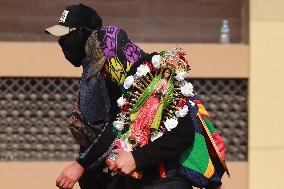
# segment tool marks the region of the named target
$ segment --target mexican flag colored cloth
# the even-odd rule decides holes
[[[193,145],[188,148],[182,155],[180,159],[181,167],[180,172],[190,181],[192,185],[201,188],[205,188],[210,185],[217,186],[221,185],[221,179],[225,171],[229,174],[227,167],[225,163],[225,144],[223,138],[219,136],[216,130],[211,121],[211,118],[208,113],[205,109],[201,102],[196,95],[189,97],[188,104],[190,114],[194,124],[195,130],[195,139]]]

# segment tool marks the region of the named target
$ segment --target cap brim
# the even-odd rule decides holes
[[[70,32],[75,30],[77,28],[71,28],[64,26],[60,25],[57,25],[50,27],[44,30],[48,33],[55,36],[62,36],[67,34],[70,33]]]

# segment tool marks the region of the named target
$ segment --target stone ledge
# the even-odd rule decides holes
[[[65,60],[64,56],[59,46],[55,43],[23,42],[0,42],[1,55],[0,58],[0,77],[79,77],[82,71],[81,68],[75,68]],[[182,47],[187,53],[192,66],[192,78],[249,78],[249,46],[242,44],[231,44],[227,45],[213,44],[189,44],[181,43],[183,44],[165,43],[139,43],[138,45],[147,52],[159,51],[173,48],[177,46]]]
[[[23,189],[49,189],[56,188],[55,183],[56,178],[62,170],[69,162],[0,162],[0,168],[1,188],[10,189],[20,188]],[[231,174],[231,178],[228,178],[225,174],[223,178],[224,188],[229,189],[248,189],[248,162],[228,162],[228,166]],[[79,189],[78,184],[73,189]]]

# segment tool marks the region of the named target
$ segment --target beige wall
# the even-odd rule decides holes
[[[1,188],[10,189],[56,189],[55,182],[57,177],[61,171],[69,162],[15,162],[11,163],[0,163],[0,174]],[[225,175],[223,180],[225,189],[247,189],[248,183],[248,166],[247,162],[231,162],[227,165],[231,168],[230,169],[232,177],[229,179]],[[79,189],[78,184],[77,184],[74,189]]]
[[[47,43],[7,42],[0,42],[0,48],[1,52],[0,59],[0,77],[6,76],[21,77],[29,76],[65,77],[79,77],[81,74],[81,69],[76,69],[67,63],[59,47],[56,43]],[[237,44],[226,45],[210,44],[179,44],[179,46],[185,49],[188,54],[188,57],[192,65],[192,77],[197,77],[238,78],[249,78],[249,49],[247,45]],[[22,189],[48,189],[55,188],[55,179],[61,170],[68,162],[0,162],[0,188],[11,189],[21,188]],[[248,162],[229,162],[229,168],[232,175],[231,180],[224,176],[225,189],[247,189],[248,185]],[[176,44],[155,44],[143,43],[139,45],[147,52],[158,51],[171,48],[176,47]]]
[[[56,43],[40,43],[32,42],[34,43],[20,42],[0,42],[1,55],[0,58],[0,76],[59,76],[68,77],[73,76],[77,77],[81,75],[81,69],[75,68],[65,60],[60,48]],[[160,51],[167,49],[171,49],[177,46],[182,47],[187,53],[192,66],[192,77],[224,77],[247,78],[248,76],[249,54],[248,45],[232,45],[204,44],[162,44],[142,43],[138,45],[147,52]]]
[[[249,99],[249,158],[249,189],[273,189],[284,188],[283,183],[284,171],[284,142],[283,138],[284,128],[282,121],[284,101],[283,95],[284,91],[284,53],[284,10],[284,0],[250,0],[250,49],[251,53]]]

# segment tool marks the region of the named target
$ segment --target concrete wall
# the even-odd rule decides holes
[[[249,145],[249,189],[269,189],[283,188],[284,152],[284,142],[283,138],[284,126],[282,122],[284,99],[283,97],[284,87],[283,83],[284,79],[283,69],[284,70],[283,46],[284,42],[284,1],[280,0],[273,0],[269,1],[261,0],[250,0],[250,50],[251,54],[250,69],[250,85],[249,89],[250,93],[249,102]]]
[[[56,43],[44,42],[46,43],[26,42],[0,42],[1,55],[0,58],[0,76],[46,76],[57,77],[55,76],[64,77],[79,77],[83,71],[79,68],[73,67],[64,57],[59,45]],[[175,48],[176,46],[181,47],[185,50],[192,67],[192,77],[227,78],[248,78],[249,72],[249,49],[247,45],[237,44],[226,45],[210,44],[191,44],[183,43],[179,44],[171,43],[137,43],[144,51],[149,52],[160,51]]]
[[[56,189],[55,182],[57,177],[64,167],[71,162],[11,162],[9,163],[0,163],[0,168],[1,188],[10,189]],[[248,185],[248,163],[244,162],[229,162],[228,165],[230,169],[232,176],[230,179],[225,175],[223,180],[225,189],[247,189]],[[78,183],[73,189],[79,189]]]
[[[210,43],[219,41],[219,28],[223,19],[229,19],[231,30],[231,42],[241,42],[243,38],[242,33],[242,27],[243,23],[242,18],[242,7],[244,0],[212,0],[208,1],[194,0],[189,1],[183,0],[157,0],[153,1],[149,0],[71,0],[59,0],[51,2],[44,0],[1,0],[0,15],[0,40],[7,41],[54,41],[55,38],[45,34],[42,30],[57,23],[62,11],[67,5],[80,3],[84,3],[97,10],[102,19],[104,25],[115,25],[119,26],[125,30],[132,40],[137,41],[146,42],[195,42]]]
[[[82,70],[73,68],[64,58],[59,46],[55,43],[17,42],[0,42],[1,55],[0,58],[0,77],[12,76],[13,77],[32,77],[36,76],[57,77],[79,77]],[[219,78],[249,78],[249,50],[248,46],[239,44],[233,45],[203,44],[178,44],[187,51],[189,60],[192,64],[192,77]],[[14,189],[18,188],[25,189],[48,189],[55,188],[55,180],[60,172],[69,162],[0,162],[0,174],[1,188],[10,189]],[[224,182],[225,188],[236,189],[248,189],[248,162],[229,162],[229,168],[232,175],[231,180],[224,176]],[[142,43],[138,45],[148,52],[170,49],[176,46],[176,44],[158,44]]]

